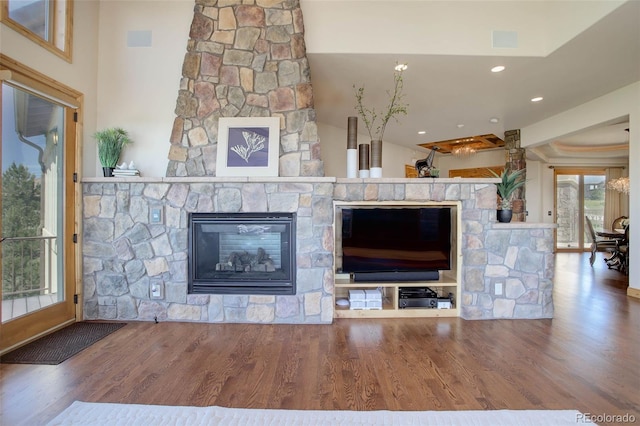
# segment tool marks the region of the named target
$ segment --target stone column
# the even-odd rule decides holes
[[[323,176],[324,172],[320,152],[309,67],[304,40],[303,16],[298,0],[263,0],[259,2],[238,0],[213,1],[195,0],[194,14],[190,30],[176,105],[176,117],[170,139],[169,160],[166,176],[216,176],[216,163],[218,135],[218,121],[220,117],[280,117],[280,134],[279,176]]]
[[[505,131],[506,167],[513,171],[520,170],[525,170],[523,174],[523,179],[526,179],[526,161],[525,149],[521,148],[520,143],[520,129]],[[512,209],[513,211],[512,222],[526,222],[526,187],[522,186],[515,191],[512,200]]]

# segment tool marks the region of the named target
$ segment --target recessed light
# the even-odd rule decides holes
[[[426,131],[422,130],[423,131],[418,131],[419,136],[420,135],[422,135],[426,134]]]
[[[463,128],[464,126],[464,124],[457,124],[456,127],[459,128]]]
[[[498,123],[499,121],[499,119],[495,117],[493,117],[488,120],[492,123]]]
[[[496,73],[500,72],[504,70],[505,70],[505,66],[499,65],[500,66],[496,66],[492,68],[491,67],[491,72]]]
[[[544,99],[542,98],[544,97],[535,97],[531,99],[531,102],[538,102]]]
[[[407,64],[403,63],[400,63],[396,65],[395,68],[396,71],[404,71],[408,68]]]

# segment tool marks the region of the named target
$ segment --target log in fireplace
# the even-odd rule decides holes
[[[295,233],[296,213],[190,213],[189,218],[189,275],[188,290],[190,294],[249,294],[292,295],[296,293],[295,272]]]

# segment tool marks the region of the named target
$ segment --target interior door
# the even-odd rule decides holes
[[[589,216],[596,232],[608,227],[603,224],[604,214],[605,192],[605,169],[555,169],[555,206],[556,216],[555,220],[558,226],[556,232],[556,249],[562,251],[582,251],[589,250],[591,245],[591,239],[586,225],[585,216]]]
[[[47,96],[41,89],[31,91],[29,87],[5,81],[2,85],[2,133],[1,224],[2,328],[0,335],[0,351],[5,351],[15,345],[75,320],[75,270],[73,242],[75,202],[73,182],[75,134],[74,108]]]

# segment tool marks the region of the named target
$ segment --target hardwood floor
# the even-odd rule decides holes
[[[593,268],[589,267],[588,254],[559,254],[556,259],[554,320],[508,320],[468,321],[456,318],[434,319],[341,319],[330,325],[282,325],[159,323],[133,322],[58,366],[0,364],[1,424],[44,424],[74,401],[259,408],[377,410],[575,409],[588,414],[633,414],[640,423],[640,301],[626,296],[627,276],[607,269],[600,253]]]

